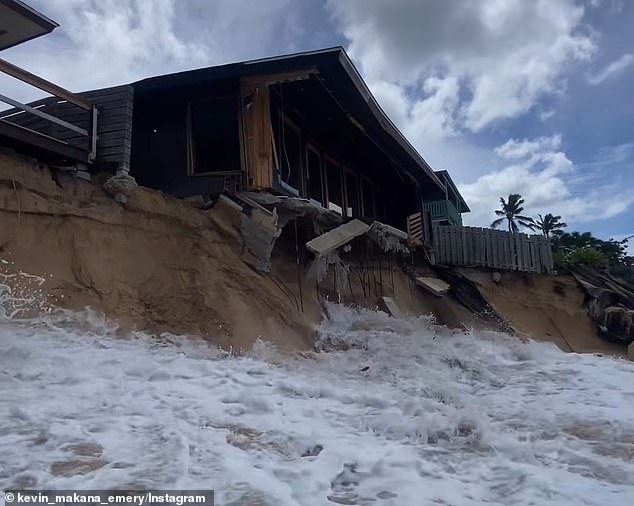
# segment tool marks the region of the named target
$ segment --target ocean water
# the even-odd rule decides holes
[[[553,505],[634,505],[634,363],[610,358],[567,354],[546,343],[522,343],[506,334],[452,332],[427,318],[397,320],[378,312],[329,305],[329,319],[320,327],[320,353],[289,357],[263,342],[245,356],[233,356],[186,337],[133,335],[118,338],[107,321],[91,311],[74,314],[53,311],[24,321],[15,320],[21,305],[34,306],[28,297],[15,297],[5,288],[0,330],[0,490],[12,487],[80,489],[134,488],[215,489],[219,505]]]

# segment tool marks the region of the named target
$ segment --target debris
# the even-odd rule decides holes
[[[278,226],[278,217],[276,209],[271,212],[257,208],[245,208],[246,212],[241,215],[241,223],[240,230],[242,238],[244,242],[244,246],[250,253],[256,257],[256,269],[265,272],[269,272],[271,268],[271,255],[276,241],[282,232],[282,228]]]
[[[493,272],[492,275],[492,280],[497,284],[499,284],[501,282],[502,278],[501,273],[497,272]]]
[[[449,291],[450,285],[444,281],[438,278],[428,277],[417,277],[415,281],[417,285],[425,289],[434,295],[438,297],[442,297]]]
[[[304,451],[301,455],[301,457],[313,457],[318,455],[322,452],[323,448],[323,446],[319,444],[316,445]]]
[[[382,309],[386,310],[388,314],[395,318],[403,318],[403,315],[393,298],[384,295],[381,299],[383,307]]]
[[[405,253],[406,254],[410,252],[407,233],[389,225],[376,221],[374,221],[368,234],[371,239],[385,252]]]
[[[306,243],[306,247],[318,256],[323,256],[333,251],[347,243],[353,239],[367,232],[371,226],[357,219],[354,219],[329,231],[317,237]]]
[[[123,204],[126,203],[128,198],[131,194],[138,186],[134,177],[130,176],[127,170],[119,170],[116,174],[108,179],[101,187],[118,202]]]

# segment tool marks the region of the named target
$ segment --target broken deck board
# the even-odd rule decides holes
[[[417,285],[423,288],[428,291],[434,295],[439,297],[444,296],[448,291],[451,286],[444,281],[438,278],[428,277],[417,277],[415,281]]]
[[[388,314],[395,318],[403,318],[403,314],[393,298],[386,296],[381,297],[384,308]]]
[[[368,232],[371,226],[357,219],[352,220],[333,229],[317,237],[306,243],[307,248],[318,256],[322,256],[327,254],[344,245],[353,239]]]

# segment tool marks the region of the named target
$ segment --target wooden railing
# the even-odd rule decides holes
[[[23,114],[30,114],[50,123],[54,124],[71,131],[85,138],[85,149],[87,153],[87,161],[93,161],[96,155],[97,145],[97,132],[98,110],[91,102],[67,90],[0,58],[0,71],[21,81],[35,87],[83,110],[88,117],[88,128],[81,127],[34,107],[22,103],[0,93],[0,101],[15,107],[0,114],[0,121],[15,124],[11,119]],[[53,137],[49,134],[41,131],[36,128],[28,128],[28,132],[34,132],[63,144],[68,144],[65,140]]]
[[[462,225],[462,219],[460,214],[451,200],[444,200],[440,201],[423,202],[423,209],[429,212],[431,217],[432,221],[437,222],[441,220],[446,220],[455,225]]]
[[[543,273],[551,273],[553,269],[553,258],[551,244],[548,238],[540,235],[528,235],[521,233],[513,234],[506,232],[486,228],[442,226],[434,225],[432,232],[433,256],[435,264],[474,267],[486,267],[496,269]]]

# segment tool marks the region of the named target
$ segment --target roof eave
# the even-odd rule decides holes
[[[386,133],[392,137],[406,152],[417,164],[439,189],[444,189],[444,186],[433,170],[420,154],[411,144],[394,124],[380,106],[365,83],[363,79],[351,60],[343,48],[339,48],[339,61],[348,74],[355,86]]]
[[[52,32],[56,28],[60,26],[59,24],[20,0],[0,0],[0,4],[1,4],[17,13],[42,28],[43,32],[31,36],[17,41],[10,45],[0,48],[3,50],[11,48],[23,43],[48,34]]]

